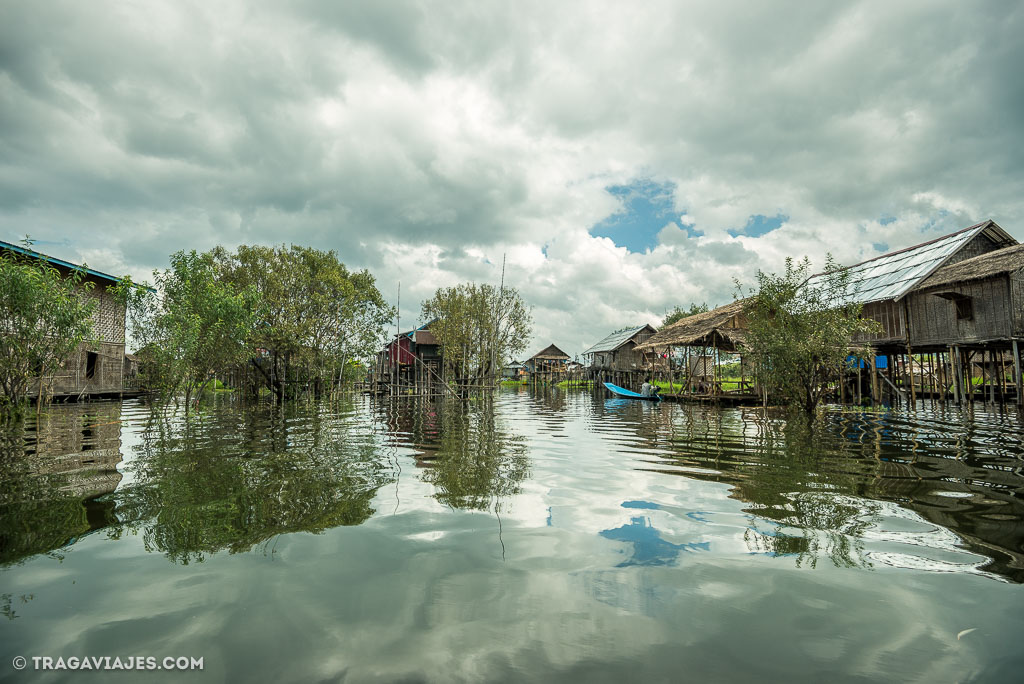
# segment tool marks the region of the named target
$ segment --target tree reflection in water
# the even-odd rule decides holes
[[[294,407],[283,410],[264,408],[226,414],[169,419],[154,413],[134,462],[136,484],[118,492],[115,498],[120,525],[109,533],[113,536],[141,530],[147,550],[159,551],[175,562],[203,561],[205,555],[221,551],[244,552],[280,534],[295,532],[317,533],[341,525],[359,525],[374,513],[371,502],[379,488],[395,480],[391,464],[382,458],[377,445],[363,433],[353,431],[350,424],[325,411]]]
[[[745,538],[751,552],[792,556],[798,565],[813,567],[824,557],[838,567],[868,567],[877,562],[900,562],[891,554],[865,550],[865,540],[939,547],[951,552],[968,548],[991,559],[984,569],[1017,581],[1024,581],[1024,556],[1020,551],[1023,508],[1018,464],[1023,455],[1019,419],[1011,413],[953,412],[944,408],[879,414],[831,410],[811,429],[800,421],[788,421],[785,413],[757,409],[727,410],[703,406],[677,406],[668,411],[648,412],[638,430],[642,439],[664,450],[663,460],[685,470],[654,466],[652,470],[730,484],[732,497],[750,505],[744,510],[752,516]]]
[[[371,502],[380,487],[395,480],[393,465],[383,457],[369,424],[353,418],[356,412],[352,405],[330,404],[279,409],[234,406],[189,416],[134,406],[133,427],[142,437],[120,468],[131,475],[132,484],[116,488],[123,475],[115,468],[121,460],[120,404],[106,404],[108,414],[96,415],[96,405],[54,408],[52,413],[63,418],[11,439],[0,461],[0,479],[5,483],[0,499],[0,563],[17,562],[36,553],[61,553],[85,534],[104,528],[111,539],[130,533],[141,535],[147,550],[161,552],[174,562],[192,563],[218,551],[243,552],[286,532],[320,532],[340,525],[359,525],[374,513]],[[26,457],[24,443],[32,445]]]
[[[411,400],[385,405],[385,419],[392,434],[408,434],[409,442],[420,452],[416,456],[417,465],[422,468],[422,479],[435,487],[435,498],[450,508],[479,510],[497,510],[501,499],[519,493],[522,482],[529,476],[529,460],[525,438],[515,434],[496,415],[493,396],[484,396],[471,401],[447,401],[435,402]]]

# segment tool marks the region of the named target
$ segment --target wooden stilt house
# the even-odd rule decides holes
[[[591,370],[600,371],[636,371],[645,369],[645,358],[642,352],[637,351],[637,347],[645,342],[658,330],[649,324],[641,325],[613,332],[585,351],[583,355],[590,363]]]
[[[97,302],[92,318],[94,337],[82,343],[77,350],[68,357],[54,373],[43,378],[41,386],[44,396],[58,398],[119,395],[124,391],[123,372],[125,361],[125,307],[112,291],[121,279],[88,267],[75,264],[0,240],[0,250],[21,258],[42,260],[65,277],[74,272],[83,272],[83,282],[94,283],[92,289],[81,288],[83,295]],[[36,396],[40,389],[40,382],[32,381],[29,387],[30,396]]]
[[[570,356],[556,346],[557,345],[551,344],[528,359],[524,363],[527,372],[533,377],[550,375],[564,373],[566,366],[570,360]]]

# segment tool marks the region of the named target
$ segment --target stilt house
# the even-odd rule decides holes
[[[42,260],[65,277],[76,271],[84,272],[83,282],[94,282],[93,289],[82,288],[83,295],[98,302],[92,317],[94,338],[84,342],[53,374],[43,378],[42,389],[44,395],[56,398],[115,395],[123,391],[123,370],[125,359],[125,306],[114,296],[113,289],[121,279],[84,266],[74,264],[0,240],[0,250],[24,258]],[[32,381],[29,388],[31,396],[35,396],[39,390],[39,382]]]
[[[643,353],[637,351],[637,347],[658,331],[652,326],[648,324],[611,333],[583,353],[584,357],[589,359],[591,368],[595,370],[613,370],[620,371],[639,370],[644,368],[645,362]]]
[[[524,365],[528,373],[563,373],[570,359],[569,355],[560,349],[556,345],[552,344],[547,347],[525,361]]]

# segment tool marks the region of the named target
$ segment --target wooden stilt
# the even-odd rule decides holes
[[[1024,404],[1024,400],[1022,400],[1021,381],[1021,361],[1018,344],[1016,339],[1012,341],[1012,350],[1014,373],[1014,378],[1013,378],[1017,404],[1020,405]]]
[[[959,347],[952,346],[949,353],[950,359],[950,366],[952,378],[952,389],[955,403],[962,404],[961,393],[962,393],[959,357]]]

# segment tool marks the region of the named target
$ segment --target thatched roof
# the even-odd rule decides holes
[[[747,300],[738,300],[707,312],[686,317],[662,329],[636,348],[641,351],[646,351],[673,346],[699,346],[704,343],[712,343],[716,335],[733,348],[744,339],[746,331],[743,326],[743,307]]]
[[[1014,245],[942,267],[922,283],[919,289],[950,285],[960,282],[982,279],[1018,270],[1024,268],[1024,245]]]
[[[527,361],[536,359],[541,360],[567,360],[571,357],[560,349],[556,345],[552,344],[531,357]]]

